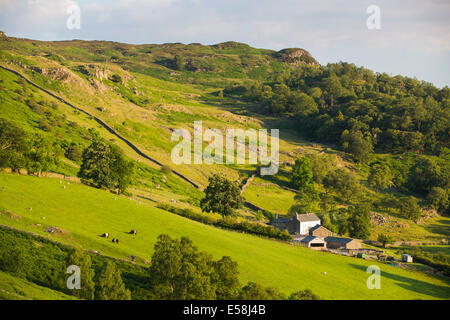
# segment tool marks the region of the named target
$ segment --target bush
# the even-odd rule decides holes
[[[80,161],[82,158],[82,151],[75,145],[69,146],[65,153],[65,156],[69,159],[75,161]]]
[[[160,170],[161,170],[161,172],[167,175],[171,173],[172,173],[172,169],[169,166],[163,165]]]
[[[116,74],[113,74],[110,79],[112,81],[116,83],[122,83],[122,79],[120,75]]]

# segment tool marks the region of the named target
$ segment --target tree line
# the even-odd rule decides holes
[[[396,153],[409,152],[438,154],[442,147],[449,147],[450,108],[449,107],[450,91],[448,87],[439,89],[429,83],[406,77],[375,73],[370,70],[347,63],[341,62],[323,66],[302,66],[290,71],[283,71],[273,83],[258,82],[246,85],[243,97],[261,103],[263,111],[274,115],[295,117],[302,134],[316,141],[337,144],[352,154],[356,161],[365,161],[373,149]],[[225,90],[230,94],[242,92],[240,86]]]

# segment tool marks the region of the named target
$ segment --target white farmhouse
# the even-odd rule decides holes
[[[272,221],[272,225],[277,228],[283,230],[288,230],[289,234],[308,235],[309,233],[309,229],[317,225],[320,225],[321,223],[320,219],[314,214],[310,213],[305,214],[301,214],[295,213],[292,217],[288,218],[281,218],[275,217],[277,218]]]
[[[300,235],[308,235],[309,233],[309,229],[317,225],[320,225],[321,223],[320,219],[314,214],[296,214],[297,219],[299,222]]]

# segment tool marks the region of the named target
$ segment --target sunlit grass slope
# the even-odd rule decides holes
[[[68,300],[77,299],[73,296],[67,295],[63,293],[44,287],[38,285],[25,280],[0,271],[0,300]]]
[[[238,261],[242,282],[255,281],[268,286],[274,286],[287,293],[302,289],[310,288],[322,298],[331,299],[450,299],[450,287],[448,281],[443,278],[434,278],[418,272],[414,272],[379,264],[382,271],[382,290],[368,290],[366,284],[367,277],[366,268],[374,262],[324,253],[250,235],[218,229],[192,221],[120,196],[115,201],[115,195],[79,184],[68,184],[57,179],[52,179],[0,174],[0,204],[1,208],[0,223],[41,234],[65,243],[76,243],[87,249],[97,250],[102,253],[121,258],[134,255],[149,259],[157,236],[165,232],[174,237],[189,236],[200,249],[212,253],[216,258],[227,255]],[[118,246],[99,236],[105,231],[120,239]],[[49,235],[43,231],[48,226],[60,227],[60,232]],[[138,229],[137,236],[126,234],[132,229]]]

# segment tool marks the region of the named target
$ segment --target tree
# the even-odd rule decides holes
[[[382,243],[382,244],[385,249],[387,244],[391,244],[393,242],[393,238],[391,236],[384,234],[379,234],[377,240],[377,241]]]
[[[98,299],[103,300],[131,300],[131,294],[129,290],[125,286],[121,277],[121,272],[116,266],[114,262],[108,261],[101,274],[99,278],[98,287],[99,285]]]
[[[344,151],[349,152],[357,162],[364,162],[368,159],[370,154],[373,152],[373,147],[371,141],[365,138],[360,131],[353,131],[344,130],[342,133],[341,140]]]
[[[62,156],[63,152],[61,148],[58,144],[54,142],[50,139],[45,137],[38,137],[33,143],[32,149],[28,156],[31,161],[31,163],[29,167],[30,171],[38,173],[42,171],[51,171],[52,167],[57,166],[59,162],[59,158]]]
[[[311,160],[305,157],[301,157],[296,160],[291,174],[291,183],[294,188],[301,190],[312,183],[313,175],[311,165]]]
[[[349,208],[348,228],[350,236],[361,239],[365,239],[369,238],[370,234],[370,207],[366,204],[362,204]]]
[[[306,94],[304,93],[292,93],[290,97],[290,102],[289,100],[290,107],[290,111],[300,116],[307,116],[311,114],[318,113],[318,108],[316,103],[314,99]]]
[[[154,252],[151,259],[151,266],[149,270],[150,279],[154,294],[154,299],[159,299],[170,300],[175,299],[179,300],[192,299],[216,299],[227,300],[236,299],[239,293],[240,288],[238,266],[230,257],[223,257],[219,261],[214,261],[211,255],[203,252],[199,252],[190,239],[183,237],[179,240],[170,238],[168,235],[160,235],[157,242],[154,247]]]
[[[336,167],[336,158],[331,155],[325,155],[313,154],[308,156],[309,157],[311,161],[311,165],[313,176],[313,180],[318,183],[322,183],[323,180],[326,175],[331,169]]]
[[[209,299],[215,299],[216,289],[212,280],[212,275],[214,271],[212,257],[205,253],[199,252],[190,239],[183,237],[179,240],[170,238],[168,235],[160,235],[157,242],[154,247],[154,252],[151,259],[152,264],[149,269],[150,277],[154,291],[155,299],[168,300]]]
[[[14,169],[19,169],[25,167],[25,158],[24,154],[29,151],[29,142],[26,135],[25,131],[19,127],[14,123],[8,120],[4,119],[0,119],[0,167],[4,168],[8,167]]]
[[[342,96],[343,90],[343,88],[340,82],[338,77],[334,74],[331,74],[329,77],[324,79],[324,86],[327,93],[327,97],[329,101],[332,108],[335,106],[336,102],[337,99]]]
[[[242,288],[239,294],[238,299],[241,300],[267,300],[267,295],[266,291],[264,287],[258,284],[253,282],[249,282],[247,285]]]
[[[325,177],[323,181],[324,186],[328,193],[328,189],[334,190],[339,196],[343,198],[349,203],[352,198],[358,197],[361,192],[361,187],[357,177],[354,173],[343,169],[336,169],[336,170],[329,172]]]
[[[239,188],[236,183],[234,183],[219,175],[216,174],[209,178],[209,183],[206,189],[204,190],[205,196],[200,202],[200,206],[203,212],[215,212],[221,214],[223,217],[232,215],[234,213],[233,209],[237,209],[241,207],[244,201]]]
[[[83,151],[82,162],[78,176],[82,178],[93,181],[98,187],[104,187],[110,189],[117,188],[120,192],[124,192],[132,180],[133,172],[133,164],[125,159],[121,152],[116,146],[112,146],[102,141],[96,140],[87,148]]]
[[[289,300],[319,300],[320,298],[310,290],[309,289],[305,289],[305,290],[298,291],[293,293],[289,296]]]
[[[69,159],[75,161],[80,161],[82,158],[82,152],[77,145],[73,144],[72,145],[68,147],[65,153],[65,156]]]
[[[116,187],[120,193],[124,193],[128,187],[132,183],[134,172],[134,164],[130,161],[126,160],[122,155],[117,148],[113,148],[115,149],[115,153],[113,165],[113,171],[115,179],[117,182]]]
[[[368,182],[369,186],[370,186],[377,189],[378,190],[383,190],[389,187],[391,180],[393,177],[391,172],[388,166],[381,164],[377,163],[371,167],[370,174],[368,178]]]
[[[421,209],[415,197],[411,196],[407,197],[404,197],[400,199],[399,207],[401,215],[415,222],[421,217]]]
[[[174,69],[179,70],[181,70],[180,71],[184,69],[185,63],[184,59],[182,55],[176,54],[173,61]]]
[[[312,183],[302,188],[300,192],[295,195],[294,199],[298,203],[292,207],[289,211],[293,213],[292,211],[299,212],[309,212],[316,211],[318,202],[320,199],[319,194]]]
[[[433,159],[423,156],[418,161],[415,166],[411,169],[409,183],[413,191],[423,194],[425,194],[430,191],[434,187],[440,187],[441,168],[437,162]]]
[[[225,255],[223,258],[213,263],[215,272],[214,272],[212,280],[216,288],[216,300],[232,300],[236,299],[239,293],[240,287],[239,277],[238,264],[229,257]]]
[[[286,297],[275,288],[271,287],[265,287],[257,283],[253,282],[248,282],[240,291],[238,298],[238,300],[285,300]]]
[[[75,248],[68,257],[66,264],[66,268],[72,265],[78,266],[80,270],[80,274],[81,288],[77,289],[69,290],[73,295],[79,298],[89,300],[94,300],[95,286],[93,279],[94,277],[94,271],[92,268],[92,264],[91,259],[89,255],[83,252],[83,250],[79,248]]]
[[[438,187],[433,187],[429,193],[427,197],[428,200],[433,207],[434,208],[439,212],[444,213],[448,210],[449,204],[448,193],[445,189]]]

